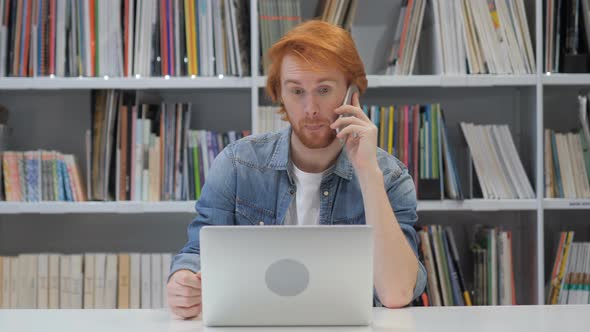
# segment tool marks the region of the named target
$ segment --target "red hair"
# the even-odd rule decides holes
[[[334,65],[343,73],[347,80],[347,84],[355,83],[361,94],[367,89],[367,81],[364,66],[350,33],[339,27],[323,21],[311,20],[300,24],[288,32],[268,50],[268,57],[271,63],[269,69],[266,87],[267,94],[271,97],[272,101],[276,103],[280,100],[281,92],[281,81],[280,72],[283,58],[288,54],[298,56],[314,68],[318,65]],[[286,114],[284,107],[281,102],[280,114]]]

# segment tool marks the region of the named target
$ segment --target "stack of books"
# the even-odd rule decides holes
[[[578,113],[581,128],[569,133],[558,133],[550,129],[545,129],[544,135],[545,193],[545,197],[550,198],[590,198],[590,150],[589,146],[590,136],[590,126],[588,120],[588,95],[578,95],[579,109]]]
[[[131,309],[163,308],[167,306],[166,287],[172,256],[168,253],[90,253],[69,255],[48,253],[24,254],[16,256],[0,256],[0,308],[7,309]]]
[[[301,0],[292,0],[288,1],[278,0],[258,0],[258,10],[259,20],[261,55],[262,60],[260,64],[262,74],[267,76],[270,62],[267,56],[267,52],[283,35],[302,21],[301,14]]]
[[[205,182],[209,168],[217,155],[229,144],[245,136],[249,135],[251,131],[231,131],[224,133],[202,130],[190,131],[191,104],[181,103],[143,104],[133,96],[120,91],[110,90],[95,92],[94,101],[92,131],[87,132],[87,183],[91,199],[105,201],[124,201],[128,200],[139,201],[193,200],[199,198],[201,189]]]
[[[535,193],[523,166],[509,129],[507,125],[478,125],[462,122],[460,125],[468,145],[475,169],[482,194],[484,199],[530,199],[535,198]]]
[[[84,181],[73,155],[60,153],[55,151],[46,151],[40,150],[23,152],[9,151],[2,152],[2,162],[0,166],[3,181],[0,185],[4,197],[0,197],[9,202],[68,201],[73,202],[86,201],[87,199]]]
[[[433,225],[431,226],[424,226],[418,233],[420,240],[419,254],[427,271],[427,283],[426,292],[427,300],[422,304],[428,306],[468,306],[472,305],[471,296],[464,279],[464,275],[461,266],[453,231],[450,227],[443,227],[439,225]]]
[[[590,304],[590,242],[573,242],[574,234],[573,230],[565,232],[560,232],[559,242],[556,252],[547,294],[546,304]]]

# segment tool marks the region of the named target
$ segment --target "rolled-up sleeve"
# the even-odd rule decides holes
[[[208,225],[231,225],[235,224],[235,195],[236,175],[235,160],[230,146],[228,146],[215,159],[210,169],[200,197],[195,206],[197,214],[196,218],[192,221],[188,227],[188,241],[185,245],[173,259],[171,264],[170,271],[168,278],[177,271],[185,269],[195,272],[200,271],[200,245],[199,236],[201,228]]]
[[[397,220],[411,248],[418,259],[418,252],[417,249],[419,240],[414,227],[418,219],[416,210],[417,206],[416,194],[413,180],[408,172],[406,167],[399,163],[402,172],[395,175],[395,171],[388,174],[384,174],[384,178],[388,196],[393,210]],[[424,292],[427,280],[427,273],[422,263],[418,260],[418,267],[416,283],[413,291],[412,302]],[[378,297],[376,291],[374,291],[374,301],[375,306],[383,306]]]

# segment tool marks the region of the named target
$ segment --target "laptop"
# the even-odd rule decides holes
[[[203,323],[207,326],[339,326],[347,325],[364,326],[371,324],[373,297],[373,244],[372,227],[365,225],[350,225],[343,226],[319,225],[315,226],[204,226],[200,232],[200,244],[202,284]]]

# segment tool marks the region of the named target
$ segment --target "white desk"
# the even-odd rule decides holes
[[[451,307],[411,308],[394,310],[374,309],[374,321],[371,327],[290,327],[208,328],[203,326],[200,320],[183,321],[172,318],[167,311],[159,310],[0,310],[0,332],[27,332],[31,331],[54,332],[109,332],[113,331],[146,332],[161,332],[240,331],[286,331],[290,332],[301,331],[383,332],[390,331],[478,332],[483,331],[546,331],[551,332],[588,331],[590,324],[590,305],[569,306],[525,306],[503,307]]]

